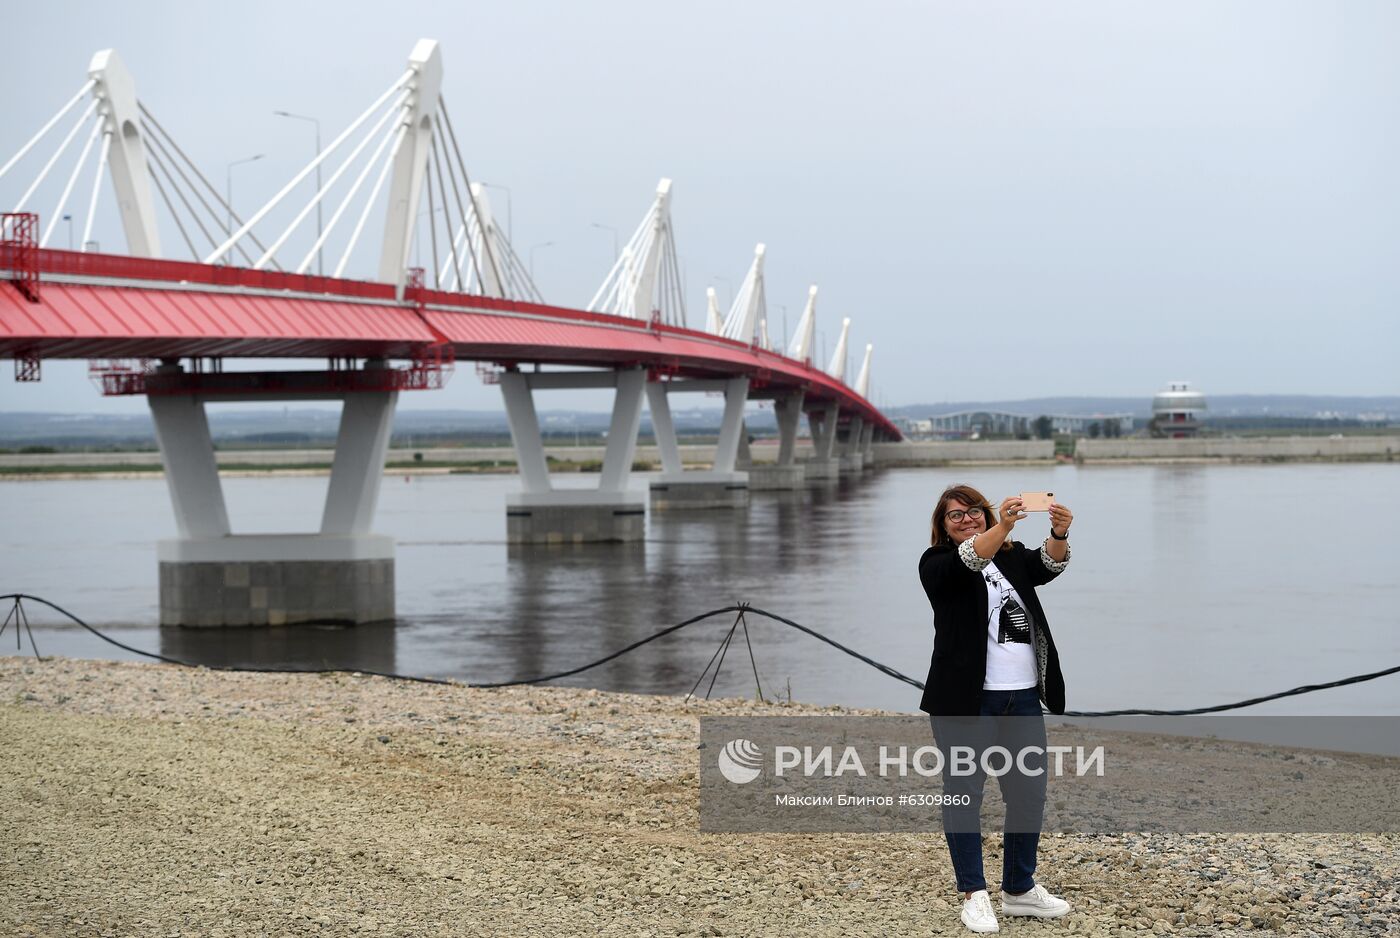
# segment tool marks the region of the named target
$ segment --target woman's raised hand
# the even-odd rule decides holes
[[[1012,496],[1003,500],[999,509],[1000,521],[1001,526],[1007,531],[1011,531],[1015,523],[1024,516],[1022,509],[1023,502],[1019,496]]]
[[[1057,503],[1052,503],[1049,510],[1052,533],[1056,534],[1062,537],[1067,534],[1073,519],[1071,511],[1066,507]]]

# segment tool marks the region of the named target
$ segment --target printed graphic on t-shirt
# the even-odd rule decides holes
[[[988,584],[1000,592],[1000,609],[998,617],[997,643],[1002,644],[1031,644],[1030,615],[1017,600],[1008,581],[996,570],[985,576]]]
[[[1029,615],[1014,598],[1008,596],[1000,611],[998,640],[999,644],[1016,643],[1031,644]]]

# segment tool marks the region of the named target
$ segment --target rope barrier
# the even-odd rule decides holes
[[[26,600],[47,606],[103,640],[126,651],[174,665],[235,672],[274,673],[345,673],[362,674],[418,683],[486,689],[538,684],[576,675],[607,663],[652,642],[715,617],[735,613],[739,615],[721,647],[725,648],[736,627],[743,625],[747,642],[747,626],[742,619],[747,614],[757,615],[807,634],[895,679],[923,691],[924,683],[856,651],[805,625],[742,602],[718,608],[666,627],[600,658],[577,667],[545,675],[503,681],[474,683],[356,668],[251,667],[227,665],[201,665],[138,649],[113,639],[67,610],[43,598],[27,594],[13,593],[0,595],[0,601],[13,600],[15,605],[0,627],[0,635],[12,620],[29,628],[21,603]],[[1236,710],[1269,701],[1373,680],[1400,672],[1400,665],[1323,683],[1305,685],[1270,694],[1230,703],[1175,710],[1149,709],[1124,709],[1100,711],[1067,711],[1062,715],[1070,717],[1104,717],[1138,715],[1161,716],[1187,716]]]

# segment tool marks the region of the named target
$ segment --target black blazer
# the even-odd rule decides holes
[[[919,562],[920,578],[934,612],[935,639],[931,662],[920,709],[934,715],[979,715],[985,673],[988,635],[988,594],[983,574],[970,570],[962,561],[955,546],[927,548]],[[992,560],[1021,597],[1035,622],[1035,638],[1044,656],[1038,655],[1041,699],[1053,714],[1065,712],[1065,690],[1059,660],[1045,615],[1034,589],[1058,576],[1046,568],[1037,550],[1014,542],[1012,549],[999,551]]]

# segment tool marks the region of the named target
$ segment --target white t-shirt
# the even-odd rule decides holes
[[[1030,634],[1031,625],[1030,616],[1019,594],[991,561],[981,571],[988,589],[988,642],[986,666],[983,690],[1012,690],[1036,687],[1038,682],[1036,661]]]

